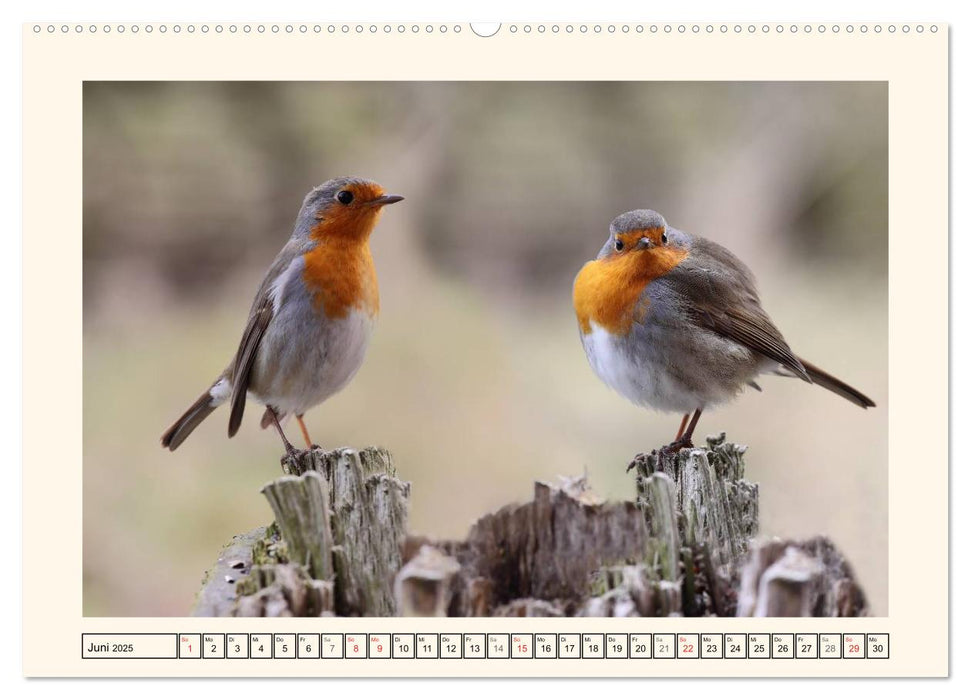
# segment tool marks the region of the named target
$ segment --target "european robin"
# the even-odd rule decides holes
[[[302,416],[346,386],[361,367],[379,309],[378,283],[369,244],[370,237],[384,206],[403,200],[402,196],[386,194],[382,186],[362,178],[334,178],[313,189],[304,199],[291,236],[270,267],[257,292],[235,357],[204,393],[161,437],[162,446],[174,451],[202,421],[223,403],[231,403],[228,434],[232,438],[240,427],[248,396],[266,407],[260,427],[275,426],[291,458],[296,451],[282,430],[281,421],[294,414],[308,448],[313,445]]]
[[[612,221],[607,240],[596,259],[585,264],[574,281],[573,299],[584,350],[593,370],[602,381],[636,405],[684,414],[674,442],[663,449],[668,452],[692,446],[691,438],[703,409],[733,399],[746,385],[761,391],[755,380],[762,373],[785,375],[819,385],[864,408],[875,406],[873,401],[855,388],[795,355],[760,303],[753,274],[736,256],[720,245],[669,226],[659,213],[647,209],[627,212]]]

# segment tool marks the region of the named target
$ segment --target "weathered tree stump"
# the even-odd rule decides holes
[[[465,541],[435,541],[405,534],[410,485],[397,480],[390,454],[380,448],[306,451],[285,466],[290,473],[266,485],[263,490],[275,515],[275,524],[238,537],[222,552],[198,598],[196,615],[623,616],[866,615],[867,603],[848,565],[831,542],[822,536],[803,542],[758,539],[758,486],[744,479],[744,447],[726,441],[723,433],[703,447],[666,454],[638,455],[632,463],[637,496],[633,502],[606,502],[594,494],[584,478],[563,478],[555,483],[536,483],[532,502],[507,506],[474,522]]]
[[[397,479],[389,452],[373,447],[360,451],[343,449],[327,452],[319,448],[301,452],[298,461],[287,465],[291,473],[265,485],[262,490],[275,514],[275,525],[235,538],[219,557],[198,598],[194,614],[228,616],[330,615],[363,616],[395,616],[397,609],[393,588],[394,578],[401,568],[401,543],[404,539],[410,485]]]

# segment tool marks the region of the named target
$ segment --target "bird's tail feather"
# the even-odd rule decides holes
[[[218,405],[214,405],[213,396],[210,390],[206,390],[186,411],[161,437],[162,447],[174,451],[193,431],[201,422],[213,412]]]
[[[864,409],[876,405],[871,399],[861,392],[809,362],[799,357],[803,366],[813,382],[839,395]]]

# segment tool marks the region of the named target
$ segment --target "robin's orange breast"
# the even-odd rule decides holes
[[[649,303],[643,296],[644,289],[652,281],[666,274],[687,257],[688,251],[672,248],[655,248],[611,255],[601,259],[588,262],[580,271],[575,281],[573,299],[577,319],[583,334],[591,333],[593,322],[613,334],[626,334],[634,323],[642,320],[647,312]]]
[[[328,318],[344,318],[354,309],[363,310],[372,317],[377,315],[380,304],[376,272],[367,240],[335,238],[322,241],[312,250],[304,254],[305,265],[303,278],[314,299],[316,307],[324,312]]]

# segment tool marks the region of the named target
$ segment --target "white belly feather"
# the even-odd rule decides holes
[[[363,311],[354,309],[344,318],[331,320],[315,329],[305,329],[303,333],[292,333],[288,339],[275,334],[267,340],[276,346],[273,363],[260,363],[258,389],[251,386],[251,395],[261,403],[272,405],[281,412],[301,414],[325,401],[345,387],[362,366],[374,324],[374,319]]]
[[[635,352],[627,339],[610,333],[595,322],[591,322],[591,332],[582,335],[583,347],[592,369],[604,383],[635,404],[664,411],[689,412],[706,404],[708,397],[702,397],[684,388],[666,369],[666,361],[653,347],[639,347]]]

